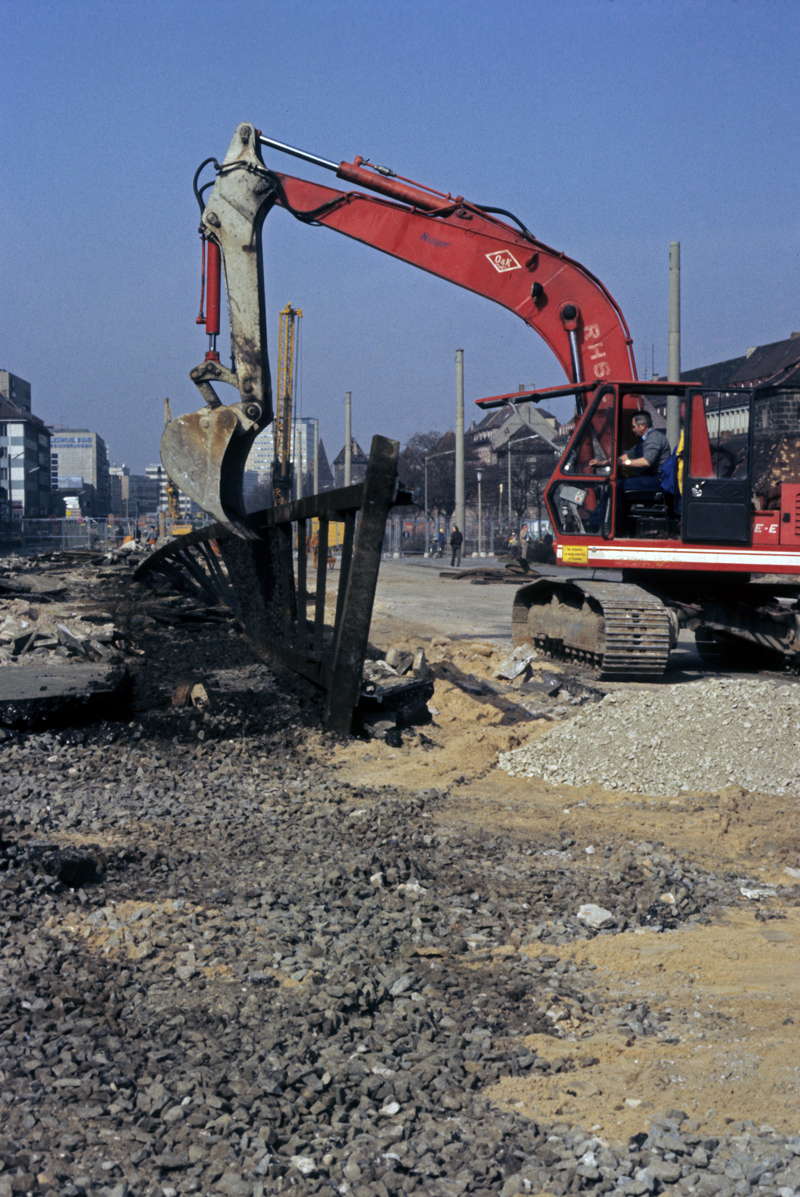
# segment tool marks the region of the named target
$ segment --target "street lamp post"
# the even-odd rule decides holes
[[[507,464],[508,468],[508,518],[509,528],[511,528],[513,519],[512,504],[512,471],[511,448],[511,442],[509,441],[507,454],[508,460]]]
[[[482,493],[481,489],[482,473],[482,469],[477,469],[478,493],[478,556],[482,556],[482,547],[483,543],[482,530]]]
[[[507,448],[508,492],[508,511],[509,525],[513,527],[512,492],[512,444],[517,445],[521,444],[523,441],[540,439],[538,432],[533,434],[515,439],[513,442],[509,440]],[[519,526],[516,531],[519,532]]]
[[[425,523],[425,557],[429,557],[429,529],[428,506],[428,457],[426,456],[424,460],[424,501]]]

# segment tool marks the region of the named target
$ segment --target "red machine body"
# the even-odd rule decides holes
[[[783,482],[776,495],[754,493],[753,467],[758,438],[755,428],[756,393],[744,389],[736,395],[738,431],[732,434],[723,427],[730,397],[688,382],[644,382],[609,382],[507,395],[478,401],[485,410],[503,405],[510,400],[538,402],[575,394],[578,423],[546,489],[546,503],[554,531],[557,562],[570,566],[625,570],[658,570],[772,574],[797,574],[800,570],[800,485]],[[677,493],[624,496],[615,484],[630,473],[617,460],[632,446],[631,418],[636,412],[662,404],[668,395],[678,395],[684,416]],[[603,468],[594,464],[599,453],[608,464]],[[626,503],[633,508],[631,516],[620,508]],[[603,521],[592,518],[602,510]]]
[[[619,306],[602,283],[578,263],[471,203],[397,183],[392,184],[392,195],[408,207],[358,192],[348,193],[279,173],[281,188],[276,203],[295,213],[314,213],[312,223],[327,227],[500,304],[527,323],[551,348],[568,378],[574,378],[577,362],[580,379],[636,378],[630,333]],[[363,168],[341,164],[339,174],[381,191],[391,182]]]

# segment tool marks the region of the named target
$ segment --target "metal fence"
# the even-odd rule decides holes
[[[32,555],[57,551],[90,550],[105,551],[118,546],[127,538],[147,539],[149,529],[158,532],[161,525],[160,539],[172,537],[172,521],[163,519],[157,514],[135,518],[78,518],[18,519],[0,522],[0,555]],[[191,526],[182,524],[175,531],[187,532]]]
[[[449,559],[451,552],[449,543],[452,526],[450,522],[439,523],[430,519],[426,535],[424,516],[416,519],[396,512],[387,521],[383,547],[383,557],[392,558],[428,555],[432,557],[439,557],[439,529],[444,532],[444,546],[441,556]],[[468,511],[462,550],[462,559],[474,557],[495,557],[518,552],[519,530],[516,526],[490,519],[483,520],[479,539],[477,522]],[[521,526],[524,541],[538,540],[551,530],[548,520],[524,522]]]
[[[113,525],[104,519],[26,519],[0,522],[0,553],[6,555],[11,554],[32,555],[56,551],[95,549],[100,551],[115,546],[128,532],[118,520]],[[121,534],[116,531],[121,528]]]

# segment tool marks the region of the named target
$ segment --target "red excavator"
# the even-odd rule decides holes
[[[353,163],[328,161],[263,136],[252,124],[240,124],[222,164],[208,158],[195,174],[208,292],[204,321],[210,342],[204,361],[190,373],[206,405],[169,423],[162,439],[162,460],[169,475],[208,512],[238,535],[253,536],[241,497],[244,464],[255,436],[273,419],[266,339],[260,229],[267,214],[277,205],[305,224],[328,227],[503,305],[545,339],[563,367],[569,385],[479,400],[484,409],[509,404],[536,430],[535,403],[573,395],[578,421],[546,491],[558,569],[554,576],[533,578],[514,598],[513,627],[515,642],[531,642],[553,655],[589,663],[605,676],[659,677],[682,626],[693,629],[700,654],[711,662],[752,648],[790,666],[800,666],[800,483],[770,477],[759,467],[758,390],[737,390],[735,397],[688,383],[637,381],[631,338],[622,312],[604,285],[580,264],[538,241],[511,213],[430,189],[357,157]],[[642,411],[657,415],[668,395],[681,405],[682,433],[672,459],[673,484],[630,493],[621,483],[633,444],[632,417]],[[261,146],[301,158],[373,193],[339,190],[273,171],[263,162]],[[220,329],[220,277],[225,272],[233,363],[230,370],[221,363],[216,342]],[[239,392],[237,402],[223,406],[212,384],[226,382]],[[199,188],[200,173],[213,163],[216,181]]]

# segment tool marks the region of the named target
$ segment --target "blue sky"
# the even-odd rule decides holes
[[[32,382],[34,411],[49,421],[93,428],[106,439],[113,460],[139,470],[157,458],[165,395],[176,414],[201,405],[188,376],[207,348],[195,321],[199,300],[199,246],[192,176],[203,157],[223,157],[238,122],[247,119],[275,138],[337,161],[360,154],[430,186],[514,211],[540,239],[574,257],[603,280],[620,304],[632,331],[640,374],[666,371],[669,242],[681,241],[683,368],[735,356],[799,329],[800,149],[798,145],[800,6],[795,0],[404,0],[308,0],[304,3],[119,0],[0,0],[0,34],[4,48],[0,103],[4,166],[0,188],[0,365]],[[455,349],[464,348],[467,401],[529,384],[554,385],[563,380],[557,362],[537,336],[504,310],[324,229],[305,228],[277,210],[265,222],[268,323],[274,372],[279,310],[288,302],[303,309],[300,411],[318,418],[330,458],[344,443],[344,392],[353,392],[353,432],[365,448],[376,431],[398,439],[455,423]],[[342,187],[331,177],[283,156],[264,154],[272,167]]]

